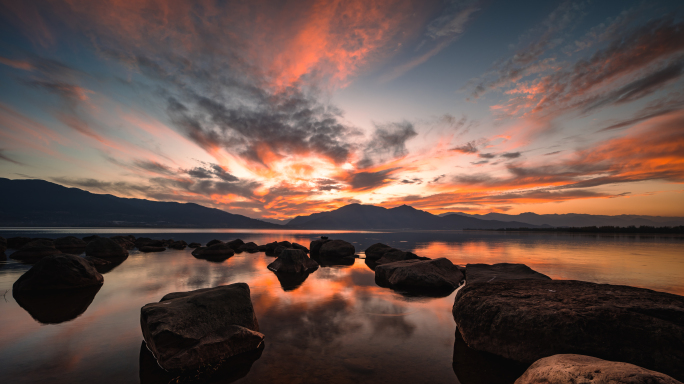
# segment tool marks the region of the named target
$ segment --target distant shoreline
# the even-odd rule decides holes
[[[468,231],[484,231],[511,232],[544,232],[579,233],[615,234],[667,234],[684,235],[684,226],[664,227],[660,227],[642,226],[638,227],[634,226],[623,227],[605,226],[598,227],[596,226],[589,226],[587,227],[564,227],[542,228],[510,228],[488,229],[465,229]]]

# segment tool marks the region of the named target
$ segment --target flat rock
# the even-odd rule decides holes
[[[604,360],[589,356],[570,354],[560,354],[541,359],[532,364],[521,377],[516,380],[514,384],[563,384],[568,383],[601,384],[605,383],[618,384],[683,384],[669,376],[631,364]]]
[[[86,255],[99,258],[124,258],[128,256],[128,251],[122,247],[113,240],[108,238],[98,237],[88,243],[85,250]]]
[[[386,252],[396,249],[390,246],[381,243],[377,243],[372,245],[365,250],[366,259],[375,260],[380,259]]]
[[[432,260],[409,260],[401,261],[379,265],[375,268],[375,281],[379,286],[403,289],[446,291],[452,291],[458,287],[463,280],[463,276],[460,270],[449,260],[445,258],[440,258]]]
[[[318,254],[322,257],[339,258],[351,256],[354,256],[355,252],[355,247],[350,243],[343,240],[331,240],[324,243],[320,248]]]
[[[17,260],[29,263],[34,263],[47,256],[63,253],[54,247],[54,241],[39,239],[38,240],[34,240],[26,244],[10,255],[11,258]]]
[[[272,270],[273,272],[280,273],[300,274],[313,272],[315,270],[319,267],[318,263],[307,256],[305,252],[299,249],[284,249],[276,260],[272,263],[268,265],[268,269]]]
[[[626,362],[667,374],[680,381],[684,376],[684,297],[640,288],[575,281],[526,279],[474,284],[467,283],[457,294],[453,310],[454,319],[465,342],[472,348],[529,364],[541,358],[558,354],[571,353],[587,355],[609,360]]]
[[[166,248],[165,247],[149,246],[144,246],[139,249],[140,251],[145,253],[162,252],[166,250]]]
[[[466,280],[468,284],[499,281],[504,280],[533,279],[551,280],[551,278],[534,270],[523,264],[500,263],[491,265],[485,264],[466,264]]]
[[[161,367],[169,371],[184,371],[201,369],[206,366],[219,364],[232,356],[255,350],[262,344],[264,337],[259,331],[259,327],[250,297],[249,286],[243,282],[230,285],[192,291],[172,293],[163,297],[160,302],[145,305],[141,310],[141,328],[148,347]]]
[[[13,291],[50,291],[89,287],[102,285],[104,280],[103,276],[89,263],[84,259],[77,256],[66,254],[58,254],[47,256],[38,261],[33,267],[26,272],[13,284]]]

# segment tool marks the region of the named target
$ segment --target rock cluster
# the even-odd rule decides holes
[[[439,258],[432,260],[407,260],[394,262],[378,265],[375,269],[375,280],[378,285],[382,287],[389,287],[397,289],[422,290],[428,290],[436,292],[445,292],[450,293],[460,285],[463,280],[463,275],[459,269],[449,260],[445,258]]]

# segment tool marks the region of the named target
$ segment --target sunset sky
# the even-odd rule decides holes
[[[193,202],[256,218],[287,218],[335,208],[354,202],[391,207],[405,204],[437,214],[452,211],[468,212],[632,214],[684,216],[684,1],[672,1],[478,1],[388,0],[208,1],[106,0],[0,1],[0,176],[12,179],[37,178],[98,193],[166,201]]]

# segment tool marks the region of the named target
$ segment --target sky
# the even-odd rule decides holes
[[[410,0],[282,1],[43,0],[27,1],[0,0],[0,178],[41,179],[98,193],[163,201],[193,202],[256,218],[285,219],[357,203],[393,207],[405,204],[434,213],[570,213],[684,216],[684,3],[680,1],[460,1]]]

